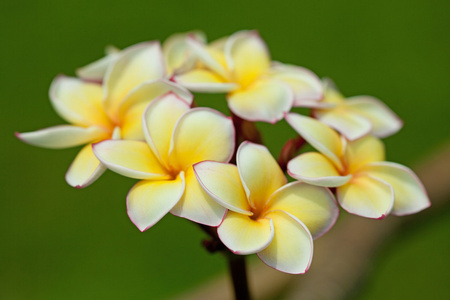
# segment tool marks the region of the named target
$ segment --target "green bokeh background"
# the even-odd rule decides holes
[[[369,94],[380,98],[403,118],[406,124],[400,133],[386,140],[389,160],[412,166],[449,139],[450,90],[449,85],[450,53],[450,2],[445,0],[315,1],[143,1],[129,0],[124,2],[75,0],[57,1],[5,1],[0,2],[0,28],[1,130],[0,273],[0,299],[166,299],[180,294],[225,271],[226,266],[221,256],[207,254],[200,245],[203,234],[197,227],[186,220],[168,215],[148,232],[140,233],[126,216],[125,195],[135,181],[108,172],[93,185],[83,190],[75,190],[64,182],[64,173],[79,149],[51,150],[36,148],[22,143],[14,138],[14,131],[29,131],[63,123],[50,106],[47,88],[58,73],[74,75],[74,70],[102,56],[104,47],[111,44],[122,48],[141,41],[158,39],[163,40],[172,33],[201,28],[211,41],[242,29],[258,29],[270,48],[274,60],[305,66],[321,76],[331,77],[346,96]],[[375,268],[366,285],[356,299],[450,299],[450,213],[447,209],[434,219],[412,229],[395,239],[375,260]],[[263,124],[264,136],[272,152],[277,154],[283,142],[294,133],[283,121],[274,126]],[[223,95],[198,95],[197,102],[224,109]]]

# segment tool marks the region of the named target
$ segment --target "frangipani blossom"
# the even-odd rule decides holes
[[[228,162],[233,154],[234,146],[234,129],[231,119],[214,110],[206,108],[198,108],[190,109],[189,103],[184,101],[173,93],[169,93],[151,102],[143,114],[142,121],[146,142],[142,141],[110,140],[93,145],[94,152],[98,159],[111,170],[125,176],[141,180],[130,191],[127,197],[127,208],[129,217],[139,230],[144,231],[152,226],[170,211],[174,215],[186,218],[195,222],[211,226],[216,226],[220,224],[227,209],[218,204],[205,193],[198,183],[193,170],[192,165],[204,160],[213,160],[223,162]]]
[[[37,131],[17,134],[18,138],[25,142],[36,146],[55,149],[71,147],[86,144],[76,157],[66,174],[66,181],[72,186],[79,188],[85,187],[94,181],[106,170],[92,153],[91,144],[105,139],[144,139],[141,122],[141,116],[148,103],[153,99],[170,91],[174,91],[187,102],[192,103],[192,95],[185,89],[165,79],[165,71],[163,59],[159,43],[151,42],[136,45],[122,51],[113,64],[109,66],[103,85],[71,77],[59,76],[53,82],[50,89],[50,97],[52,105],[58,114],[70,124],[51,127]]]
[[[162,52],[166,70],[165,72],[168,79],[171,75],[185,72],[193,68],[197,60],[194,54],[188,45],[185,38],[189,35],[195,36],[195,38],[201,41],[206,41],[206,38],[203,32],[199,31],[192,31],[190,32],[173,34],[166,39],[162,46]],[[119,56],[122,51],[126,51],[127,49],[121,50],[113,46],[108,46],[105,51],[105,56],[77,70],[77,76],[83,79],[87,80],[100,82],[103,80],[109,66],[112,65]]]
[[[338,131],[350,141],[355,140],[369,134],[382,138],[387,137],[397,132],[402,128],[403,124],[402,120],[388,107],[382,101],[370,96],[357,96],[346,98],[338,91],[330,81],[325,81],[325,91],[323,100],[319,103],[311,105],[313,108],[312,112],[315,117],[324,123]]]
[[[175,81],[194,91],[215,93],[220,92],[227,92],[227,99],[230,110],[239,117],[251,121],[261,121],[274,123],[283,118],[283,114],[291,109],[294,102],[298,104],[304,101],[316,101],[322,99],[322,85],[317,76],[307,69],[271,62],[270,56],[267,46],[256,31],[240,31],[227,38],[223,38],[208,45],[192,36],[188,36],[188,42],[202,63],[196,68],[186,73],[175,76]]]
[[[405,215],[415,213],[430,206],[430,202],[422,184],[415,174],[408,168],[399,164],[385,161],[385,152],[383,143],[375,137],[369,135],[354,141],[348,141],[331,128],[317,120],[297,114],[291,113],[286,116],[286,120],[303,138],[321,153],[311,152],[301,154],[290,161],[287,166],[289,175],[304,182],[320,186],[331,187],[337,187],[337,200],[344,209],[351,213],[370,218],[382,219],[390,213],[396,215]]]
[[[218,235],[222,242],[232,251],[237,254],[246,254],[257,253],[261,260],[271,267],[284,272],[296,274],[305,273],[310,265],[313,252],[313,238],[319,237],[331,228],[337,219],[339,212],[333,196],[328,189],[298,182],[287,184],[287,180],[282,171],[266,147],[248,142],[244,142],[240,146],[237,153],[237,166],[230,164],[208,161],[199,163],[194,165],[194,171],[202,187],[212,198],[225,207],[229,209],[224,220],[218,228]]]

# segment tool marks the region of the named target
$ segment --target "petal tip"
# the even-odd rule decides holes
[[[16,131],[15,130],[14,134],[16,138],[23,142],[25,141],[21,138],[21,133]]]
[[[373,218],[377,220],[381,220],[385,218],[386,218],[387,214],[383,214],[379,217],[377,218]]]

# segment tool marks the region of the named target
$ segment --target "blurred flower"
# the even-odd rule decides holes
[[[280,64],[271,62],[270,55],[265,43],[256,31],[240,31],[227,38],[220,39],[207,45],[193,36],[188,36],[187,41],[201,62],[197,67],[186,73],[175,76],[175,80],[189,89],[194,91],[215,93],[222,92],[227,92],[228,107],[238,116],[249,121],[261,121],[274,123],[283,118],[283,114],[291,109],[293,104],[298,105],[304,101],[316,101],[322,99],[322,84],[315,74],[304,68]]]
[[[164,58],[164,65],[166,77],[168,78],[175,74],[186,72],[193,68],[197,60],[194,54],[188,46],[186,42],[186,38],[189,34],[201,41],[205,42],[206,38],[203,32],[199,31],[192,31],[184,33],[177,33],[170,36],[166,39],[162,46],[162,54]],[[108,46],[105,50],[106,55],[102,58],[87,65],[77,70],[77,76],[83,79],[93,81],[102,82],[109,66],[115,62],[121,52],[126,50],[121,50],[113,46]]]
[[[370,96],[357,96],[346,98],[336,89],[331,81],[325,80],[325,91],[323,101],[316,103],[312,103],[313,110],[312,111],[315,117],[324,123],[338,131],[349,140],[355,140],[369,134],[382,138],[389,136],[397,132],[402,128],[403,124],[402,120],[390,109],[382,101]]]
[[[313,252],[313,239],[323,234],[332,227],[338,216],[339,211],[333,196],[328,189],[298,182],[287,184],[287,180],[282,171],[265,146],[245,142],[240,145],[237,154],[237,166],[223,163],[208,161],[194,165],[194,171],[201,185],[212,198],[229,210],[218,230],[219,237],[224,244],[236,254],[247,254],[256,253],[267,265],[284,272],[297,274],[306,272],[310,265]]]
[[[131,189],[127,197],[127,204],[128,214],[133,223],[143,232],[152,226],[170,211],[172,214],[189,219],[195,222],[211,226],[218,226],[222,220],[226,210],[210,198],[199,185],[193,171],[192,165],[204,160],[211,160],[226,162],[231,158],[234,148],[234,129],[231,119],[226,117],[214,110],[207,108],[200,108],[190,109],[189,104],[172,93],[169,93],[151,102],[145,111],[142,120],[146,142],[140,141],[112,140],[104,141],[93,146],[94,152],[101,162],[113,171],[125,176],[142,180]]]
[[[158,42],[150,42],[135,45],[122,51],[108,69],[103,85],[71,77],[59,76],[53,81],[50,90],[51,103],[58,114],[71,125],[62,125],[31,132],[17,134],[18,138],[25,142],[36,146],[55,149],[72,147],[86,144],[79,153],[66,174],[66,181],[72,186],[79,188],[85,187],[93,182],[106,170],[95,157],[91,148],[91,144],[106,139],[144,139],[141,123],[141,115],[144,109],[151,100],[170,91],[174,91],[188,102],[192,103],[192,95],[185,89],[173,83],[161,78],[165,77],[165,70],[161,50]]]
[[[415,213],[431,206],[428,197],[419,179],[409,168],[399,164],[385,161],[384,144],[378,139],[370,135],[354,141],[348,141],[328,126],[315,119],[291,113],[285,117],[289,124],[309,143],[321,153],[311,152],[301,154],[290,161],[287,166],[289,175],[304,182],[320,186],[331,187],[337,187],[337,200],[344,209],[351,213],[370,218],[382,219],[391,212],[396,215],[405,215]]]

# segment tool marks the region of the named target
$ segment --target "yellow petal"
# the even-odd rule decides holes
[[[381,161],[385,161],[385,152],[384,145],[381,140],[380,140],[370,135],[359,139],[355,141],[348,142],[345,153],[345,159],[347,166],[347,173],[350,174],[356,173],[358,169],[362,167],[368,163]]]
[[[283,272],[294,274],[303,274],[308,270],[312,260],[313,252],[313,240],[310,233],[304,224],[295,217],[282,211],[273,211],[265,217],[272,220],[275,231],[273,240],[267,248],[258,253],[259,258],[269,266]]]
[[[98,159],[106,166],[113,171],[118,173],[124,176],[139,179],[150,179],[154,180],[163,179],[170,179],[171,177],[158,160],[149,147],[145,142],[129,140],[108,140],[95,144],[93,147],[94,152]]]
[[[106,169],[95,156],[92,150],[92,144],[88,144],[82,148],[82,149],[77,155],[75,159],[72,163],[67,172],[65,178],[67,183],[72,186],[76,188],[84,188],[92,183],[101,176]]]
[[[351,181],[345,185],[337,188],[337,198],[342,208],[351,213],[354,214],[369,218],[381,219],[388,215],[392,208],[394,201],[394,192],[391,185],[377,178],[367,175],[360,175],[353,177]]]
[[[310,184],[327,187],[333,187],[340,186],[346,183],[351,179],[351,175],[341,176],[334,165],[328,158],[321,154],[316,152],[309,152],[299,155],[288,162],[287,168],[289,175],[294,178]]]
[[[105,76],[104,84],[105,88],[104,93],[104,105],[108,114],[114,121],[118,121],[118,113],[120,105],[130,91],[135,88],[143,82],[163,78],[166,74],[163,56],[159,42],[148,42],[135,45],[121,51],[120,55],[114,63],[109,68]]]
[[[152,226],[165,216],[180,199],[185,189],[184,175],[182,172],[176,179],[172,180],[153,181],[143,180],[137,183],[130,191],[127,197],[127,209],[128,215],[133,223],[137,226],[139,230],[143,232]]]
[[[221,162],[227,162],[230,160],[234,150],[234,127],[231,119],[214,110],[206,108],[194,108],[182,115],[175,126],[171,142],[170,155],[170,161],[172,166],[176,169],[181,170],[185,169],[193,164],[206,160],[211,160]]]
[[[171,211],[171,213],[177,216],[185,218],[195,222],[209,226],[218,226],[222,221],[226,212],[225,208],[214,201],[203,189],[198,182],[192,167],[192,166],[187,169],[185,174],[186,178],[186,187],[183,195],[179,202],[175,205]]]
[[[341,160],[343,153],[343,146],[339,135],[332,129],[318,120],[295,113],[289,113],[286,117],[286,121],[310,144],[329,159],[330,159],[339,171],[343,171],[343,166]]]
[[[177,76],[175,76],[175,81],[190,90],[198,92],[215,93],[221,93],[233,91],[239,87],[236,83],[228,82],[222,77],[211,71],[204,69],[195,69]]]
[[[107,138],[108,134],[102,128],[95,126],[85,128],[76,126],[66,125],[59,125],[31,132],[20,133],[16,133],[17,138],[24,142],[35,146],[54,149],[68,148],[96,141],[100,139]]]
[[[259,79],[245,89],[241,89],[230,93],[227,97],[229,108],[237,115],[245,120],[254,121],[260,121],[274,123],[282,119],[285,113],[291,109],[294,97],[292,91],[287,84],[277,80],[269,79]]]
[[[218,229],[218,234],[220,239],[230,250],[236,254],[245,255],[259,252],[265,248],[271,243],[274,236],[274,230],[272,221],[268,219],[263,219],[253,220],[248,216],[233,212],[229,210],[224,220]]]
[[[240,146],[237,152],[237,164],[240,176],[245,190],[252,206],[254,208],[258,211],[262,210],[264,206],[271,196],[277,189],[286,184],[287,180],[279,166],[266,147],[261,145],[255,144],[248,142],[243,142]]]
[[[368,134],[372,131],[373,127],[371,122],[366,118],[342,106],[337,106],[339,107],[328,109],[319,109],[314,112],[314,115],[322,122],[333,128],[338,131],[350,141],[358,139]]]
[[[112,125],[108,117],[105,113],[102,106],[102,87],[98,84],[86,82],[79,79],[63,76],[58,76],[53,81],[50,88],[50,98],[53,106],[60,116],[70,123],[80,126],[87,126],[96,125],[108,128]]]
[[[270,55],[267,46],[256,31],[240,31],[230,36],[225,46],[225,56],[227,60],[227,64],[232,73],[233,78],[235,82],[239,83],[242,87],[246,87],[252,83],[257,78],[270,68]]]
[[[403,125],[403,121],[387,106],[382,102],[374,97],[368,96],[357,96],[348,98],[345,104],[347,108],[365,117],[372,123],[373,127],[372,134],[380,138],[387,137],[397,132],[401,129]]]
[[[394,191],[394,205],[392,210],[392,214],[399,215],[406,215],[415,213],[429,207],[431,204],[426,192],[419,178],[415,175],[413,171],[402,165],[390,162],[377,162],[369,164],[364,167],[364,171],[374,177],[382,179],[391,185]]]
[[[142,119],[146,140],[155,154],[164,166],[169,167],[169,159],[170,143],[175,126],[181,115],[182,115],[189,110],[189,105],[173,93],[169,93],[153,101],[145,111]]]
[[[305,224],[314,238],[319,237],[328,231],[335,223],[339,215],[339,209],[333,195],[328,189],[298,182],[293,182],[282,187],[274,193],[267,206],[267,211],[281,210],[294,216]]]
[[[238,170],[235,165],[228,164],[210,161],[206,161],[194,165],[194,169],[196,176],[204,190],[217,202],[221,205],[236,212],[247,215],[252,215],[245,191],[242,185]]]

